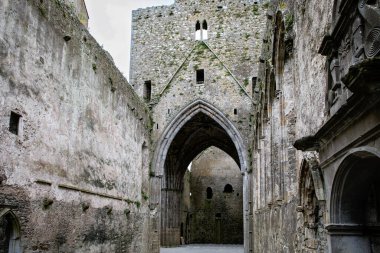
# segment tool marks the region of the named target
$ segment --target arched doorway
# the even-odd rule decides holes
[[[314,152],[304,152],[304,158],[301,164],[299,187],[299,203],[297,209],[297,239],[296,244],[299,252],[306,252],[310,253],[321,252],[325,252],[326,242],[326,233],[324,228],[325,220],[325,196],[323,175],[319,165],[318,153]]]
[[[198,154],[209,147],[214,146],[222,150],[234,159],[239,166],[243,177],[243,209],[248,212],[247,203],[247,194],[248,182],[246,174],[247,169],[246,150],[239,133],[232,123],[216,108],[210,104],[202,100],[197,100],[189,105],[178,114],[165,130],[158,143],[153,161],[155,175],[161,177],[160,184],[160,197],[161,225],[160,236],[162,246],[175,246],[180,244],[181,227],[180,214],[180,201],[184,175],[189,164]],[[246,221],[244,218],[244,236],[248,236]]]
[[[204,151],[193,160],[189,169],[189,184],[190,196],[185,200],[187,191],[185,189],[183,196],[183,203],[189,203],[188,207],[183,206],[181,212],[182,214],[187,211],[191,216],[190,223],[191,221],[189,239],[185,244],[221,244],[225,245],[232,244],[239,245],[243,244],[243,199],[242,195],[243,181],[239,168],[235,161],[227,154],[221,150],[215,147],[210,147]],[[184,186],[186,189],[186,180]]]
[[[363,147],[351,151],[346,157],[340,165],[334,180],[331,199],[331,224],[327,228],[330,234],[331,252],[338,252],[355,253],[353,252],[371,253],[380,252],[380,153],[375,150],[376,149]]]
[[[5,210],[0,210],[0,253],[21,253],[20,236],[20,228],[19,223],[16,217],[12,211],[8,209],[3,209]]]

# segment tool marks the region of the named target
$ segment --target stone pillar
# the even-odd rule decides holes
[[[180,245],[180,207],[181,191],[178,189],[166,189],[161,189],[161,217],[162,215],[161,222],[161,246],[176,246]]]
[[[250,247],[250,242],[249,244],[250,239],[249,226],[249,198],[250,194],[249,181],[248,173],[244,172],[242,172],[243,180],[243,212],[244,218],[243,222],[244,228],[244,253],[249,253]]]
[[[160,203],[159,205],[161,198],[161,179],[160,175],[155,177],[151,177],[150,181],[151,187],[151,195],[149,209],[150,207],[150,222],[149,227],[150,231],[149,238],[150,248],[150,252],[148,253],[159,253],[160,251],[160,230],[159,232],[161,219],[160,216]]]

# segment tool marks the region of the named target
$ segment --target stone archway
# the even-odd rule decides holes
[[[20,230],[20,226],[17,218],[13,212],[10,209],[6,208],[2,210],[0,208],[0,253],[21,253]]]
[[[297,209],[297,239],[296,244],[299,252],[306,252],[310,253],[325,252],[327,246],[326,239],[326,235],[324,227],[325,221],[325,190],[323,176],[319,164],[318,154],[315,152],[303,152],[304,159],[302,160],[299,181],[299,203]]]
[[[161,223],[160,227],[160,238],[162,246],[172,246],[179,245],[180,241],[180,221],[179,216],[180,194],[182,187],[182,179],[188,165],[200,152],[211,146],[218,147],[229,155],[235,160],[239,167],[243,176],[243,206],[244,212],[248,212],[248,179],[246,173],[248,168],[246,149],[242,139],[238,131],[232,123],[224,116],[222,112],[209,103],[203,100],[197,100],[185,107],[172,121],[166,128],[159,140],[154,155],[152,164],[156,178],[160,178],[160,180],[155,180],[153,187],[157,196],[153,197],[160,205],[161,217],[157,217]],[[248,231],[246,219],[244,219],[244,239],[245,245],[248,241]],[[249,214],[245,213],[244,217]]]
[[[332,190],[330,208],[330,218],[331,224],[327,227],[330,237],[331,252],[343,252],[352,253],[356,252],[373,253],[380,251],[380,152],[374,148],[368,147],[362,147],[351,150],[345,157],[339,167],[334,179]]]

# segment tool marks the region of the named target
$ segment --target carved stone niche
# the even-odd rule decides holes
[[[325,196],[323,178],[319,165],[318,154],[315,152],[303,152],[304,158],[301,166],[299,190],[299,204],[297,208],[298,213],[297,232],[297,239],[296,243],[299,252],[318,253],[325,252],[327,243],[326,232],[324,228],[325,206]]]
[[[329,99],[330,104],[333,104],[342,88],[347,88],[354,93],[366,94],[380,91],[380,0],[335,0],[333,12],[333,25],[330,34],[324,37],[319,53],[328,57],[329,61],[331,79]]]

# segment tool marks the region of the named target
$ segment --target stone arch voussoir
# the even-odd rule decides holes
[[[246,157],[247,157],[245,146],[238,130],[224,114],[217,108],[208,102],[203,100],[196,100],[188,105],[178,113],[165,129],[159,140],[158,140],[153,159],[153,168],[156,176],[162,176],[164,173],[164,162],[170,146],[173,140],[182,127],[197,114],[201,112],[208,116],[220,125],[224,129],[231,139],[234,144],[239,157],[241,171],[246,173],[248,165]]]

